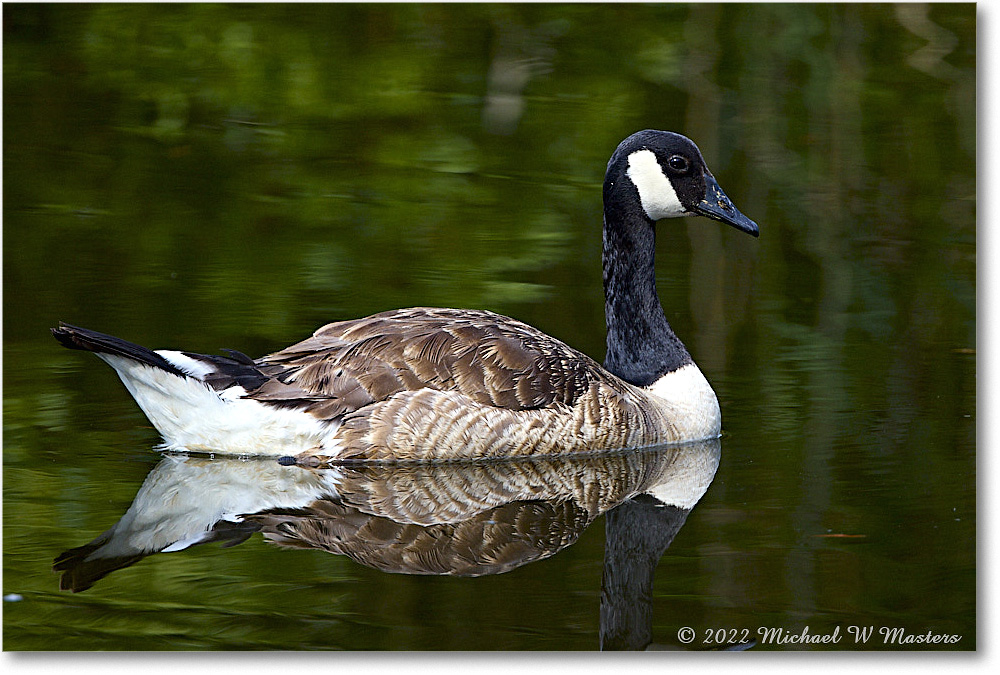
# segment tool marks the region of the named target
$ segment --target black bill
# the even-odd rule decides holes
[[[712,175],[706,172],[706,194],[703,200],[692,209],[694,213],[729,224],[737,229],[750,234],[755,237],[759,236],[759,226],[740,212],[732,203]]]

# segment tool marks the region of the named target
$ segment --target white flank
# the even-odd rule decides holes
[[[274,456],[294,455],[306,451],[320,451],[331,456],[336,454],[336,445],[332,437],[338,425],[322,421],[303,411],[265,405],[257,401],[238,397],[244,391],[235,386],[220,394],[194,377],[183,377],[121,356],[97,354],[112,366],[147,417],[164,438],[166,447],[170,449],[203,451],[224,454],[240,454]]]
[[[677,412],[671,418],[682,438],[697,440],[715,438],[721,434],[721,413],[715,393],[697,365],[691,363],[664,375],[645,389],[649,393],[668,402]]]
[[[629,154],[627,174],[629,178],[637,188],[643,209],[652,220],[690,215],[680,202],[672,185],[659,164],[654,153],[649,150],[640,150]]]

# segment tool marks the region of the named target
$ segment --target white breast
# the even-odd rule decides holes
[[[682,438],[698,440],[718,437],[721,433],[721,413],[716,395],[697,365],[691,363],[666,374],[649,386],[644,388],[649,394],[663,400],[672,410],[672,421]]]

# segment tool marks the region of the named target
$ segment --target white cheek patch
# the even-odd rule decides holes
[[[690,215],[681,204],[673,187],[669,180],[664,174],[653,152],[649,150],[640,150],[629,154],[628,159],[627,175],[637,188],[643,209],[652,220]]]

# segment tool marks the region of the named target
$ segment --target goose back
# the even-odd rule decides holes
[[[343,459],[447,459],[542,454],[589,449],[596,450],[673,441],[672,425],[659,407],[643,405],[648,394],[608,373],[593,359],[529,325],[488,311],[426,308],[414,308],[381,312],[370,317],[327,324],[305,340],[259,360],[258,370],[269,378],[246,396],[263,402],[299,408],[325,421],[339,420],[337,456]]]

